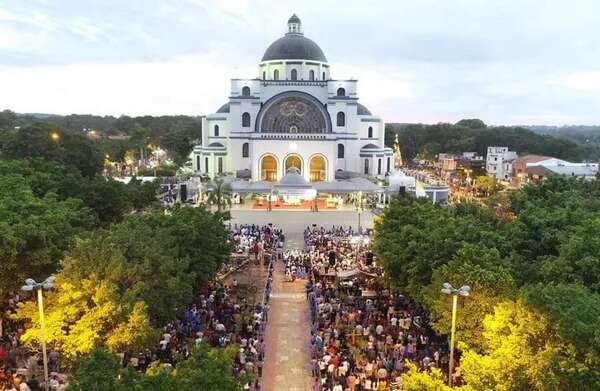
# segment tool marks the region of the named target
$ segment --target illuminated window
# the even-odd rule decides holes
[[[277,181],[277,175],[278,165],[276,159],[271,155],[267,155],[262,158],[260,166],[260,171],[261,175],[260,176],[261,180],[268,181],[272,182]]]
[[[327,164],[325,158],[322,156],[319,155],[312,157],[309,163],[310,176],[310,181],[312,182],[327,181],[326,172],[327,168],[326,167]]]

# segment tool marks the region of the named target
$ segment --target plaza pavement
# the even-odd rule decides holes
[[[313,224],[320,226],[331,227],[332,225],[345,227],[352,226],[356,231],[358,227],[358,215],[356,211],[322,211],[318,212],[302,211],[272,211],[272,212],[252,210],[235,210],[231,210],[231,224],[254,224],[263,225],[271,223],[276,227],[283,229],[286,236],[286,240],[290,239],[294,242],[300,241],[299,246],[303,248],[303,233],[305,228]],[[373,228],[373,217],[370,212],[366,211],[361,213],[361,228]],[[294,248],[287,243],[288,248]]]

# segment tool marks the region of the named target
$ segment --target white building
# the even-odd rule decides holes
[[[517,153],[513,151],[509,151],[507,147],[501,147],[493,146],[487,148],[486,163],[486,169],[488,176],[493,177],[499,180],[510,180],[512,175],[512,161],[518,157]]]
[[[268,47],[258,67],[258,79],[232,79],[229,100],[214,113],[206,116],[202,124],[202,144],[195,146],[192,153],[194,171],[213,177],[230,173],[240,178],[262,181],[277,182],[294,167],[309,182],[334,181],[337,171],[356,172],[373,176],[383,176],[392,170],[392,149],[384,147],[384,122],[359,102],[356,80],[336,80],[323,52],[316,43],[304,36],[300,19],[294,14],[288,21],[288,32]]]
[[[596,178],[599,168],[598,163],[575,163],[555,158],[548,158],[543,160],[535,162],[527,162],[525,172],[527,180],[534,179],[538,180],[551,175],[559,175],[591,180]]]

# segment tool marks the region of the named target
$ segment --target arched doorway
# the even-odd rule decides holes
[[[285,158],[284,165],[284,175],[288,173],[291,168],[296,168],[301,175],[302,175],[303,169],[303,164],[302,160],[300,156],[295,154],[290,154]]]
[[[310,180],[311,182],[326,181],[327,179],[327,163],[325,158],[321,155],[314,155],[310,160],[309,164]]]
[[[260,174],[261,172],[260,178],[264,181],[268,181],[272,182],[277,181],[277,176],[278,164],[276,158],[272,155],[266,155],[261,159],[260,166]]]

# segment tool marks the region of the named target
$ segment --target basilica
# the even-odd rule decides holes
[[[193,167],[197,174],[212,178],[227,175],[250,182],[278,182],[291,172],[309,184],[325,183],[358,176],[362,178],[382,178],[393,169],[393,150],[384,146],[384,122],[358,101],[357,80],[338,80],[333,77],[333,72],[324,53],[316,43],[305,36],[300,19],[294,14],[288,21],[286,34],[272,43],[266,50],[258,67],[258,77],[250,79],[232,79],[229,100],[216,111],[203,119],[201,144],[194,147],[192,154]]]

